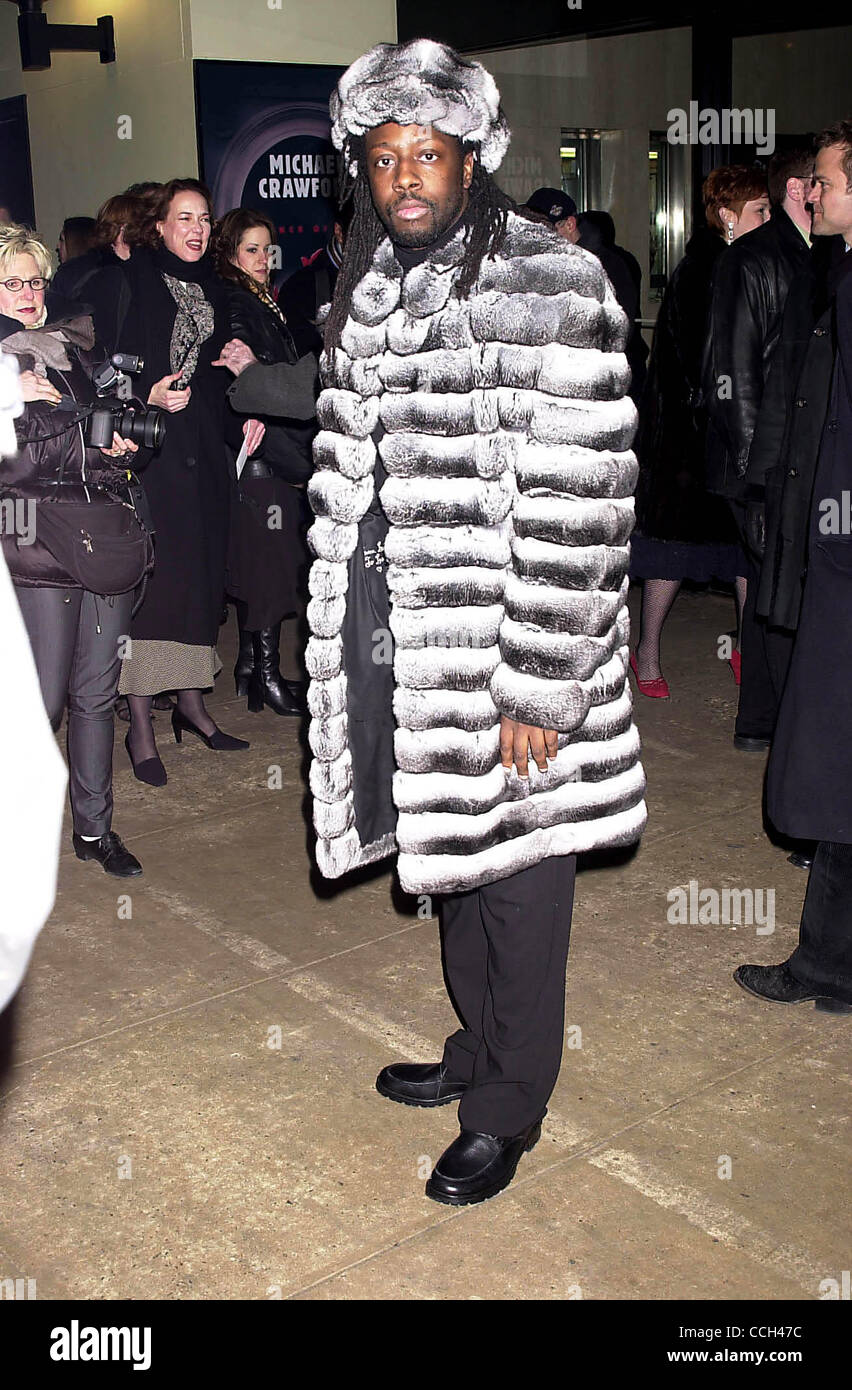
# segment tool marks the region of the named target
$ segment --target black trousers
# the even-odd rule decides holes
[[[809,878],[800,927],[799,943],[789,962],[792,974],[803,984],[824,989],[830,995],[852,1005],[852,844],[821,841],[817,846]]]
[[[763,619],[757,617],[755,609],[759,586],[760,570],[745,541],[745,506],[733,501],[731,507],[743,544],[747,567],[747,593],[742,618],[741,645],[741,681],[734,733],[742,737],[772,738],[792,652],[794,634],[781,629],[768,627]]]
[[[446,1039],[443,1062],[448,1074],[470,1084],[459,1105],[459,1120],[464,1129],[504,1136],[518,1135],[542,1116],[557,1079],[563,1050],[565,977],[573,904],[576,856],[551,857],[510,877],[469,892],[444,896],[441,905],[441,926],[447,984],[463,1026]]]
[[[30,641],[46,711],[54,731],[59,728],[67,702],[68,706],[67,749],[70,794],[74,832],[88,836],[101,836],[111,829],[112,807],[113,712],[121,662],[120,640],[128,634],[134,595],[130,593],[113,597],[96,596],[80,589],[16,587],[16,595]]]

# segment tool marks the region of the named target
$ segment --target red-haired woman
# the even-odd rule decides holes
[[[770,212],[766,175],[757,167],[727,166],[712,170],[702,188],[706,225],[695,230],[665,292],[656,326],[646,385],[642,399],[636,448],[641,468],[636,497],[637,525],[631,544],[631,577],[644,580],[640,638],[630,661],[641,692],[653,698],[669,698],[669,689],[660,668],[661,629],[684,578],[703,583],[713,578],[735,584],[739,616],[745,597],[745,563],[727,503],[707,492],[704,479],[706,418],[700,404],[701,362],[706,339],[713,272],[717,259],[734,240],[763,224]],[[736,672],[737,649],[732,665]]]

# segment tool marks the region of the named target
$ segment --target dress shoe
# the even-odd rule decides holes
[[[95,860],[100,863],[106,873],[122,878],[137,876],[142,873],[142,867],[138,860],[127,850],[117,833],[110,831],[96,840],[86,840],[77,834],[73,834],[72,841],[76,856],[81,860]]]
[[[251,712],[260,712],[265,704],[279,716],[300,716],[307,708],[303,687],[285,680],[281,674],[279,648],[281,623],[253,634],[254,665],[248,684],[248,707]]]
[[[541,1118],[521,1134],[511,1137],[500,1137],[462,1129],[458,1137],[441,1156],[426,1184],[425,1194],[436,1201],[452,1205],[466,1205],[486,1200],[504,1189],[513,1179],[520,1157],[535,1146],[541,1134]]]
[[[172,724],[175,741],[180,744],[182,740],[182,735],[184,731],[193,733],[205,743],[207,747],[216,751],[236,751],[250,748],[250,742],[226,734],[215,726],[213,734],[207,734],[182,714],[177,706],[172,712]]]
[[[765,966],[748,964],[739,967],[734,973],[734,980],[748,992],[764,1000],[787,1004],[814,1002],[818,1011],[836,1013],[852,1013],[852,1005],[828,995],[822,994],[818,988],[807,986],[798,981],[789,968],[789,963],[785,961],[781,964]]]
[[[662,699],[670,699],[670,691],[667,681],[661,677],[649,680],[644,680],[639,677],[635,653],[630,654],[630,665],[641,693],[649,698]]]
[[[787,856],[788,862],[795,866],[809,871],[813,864],[813,856],[799,851],[795,851]]]
[[[735,734],[733,737],[733,746],[740,751],[764,751],[770,748],[771,743],[771,739],[767,737],[754,737]]]
[[[126,750],[132,765],[135,777],[145,784],[157,787],[167,785],[167,776],[165,768],[159,756],[152,758],[146,759],[138,763],[134,760],[130,745],[130,736],[129,731],[124,740]]]
[[[448,1078],[442,1064],[397,1063],[382,1069],[376,1081],[376,1090],[387,1098],[408,1105],[423,1107],[433,1107],[443,1105],[459,1099],[469,1087],[467,1082]]]

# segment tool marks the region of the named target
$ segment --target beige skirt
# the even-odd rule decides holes
[[[118,691],[120,695],[151,696],[167,691],[186,689],[206,689],[211,687],[222,666],[215,647],[197,646],[168,641],[132,639],[129,653],[122,661]]]

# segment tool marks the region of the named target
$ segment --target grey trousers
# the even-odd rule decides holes
[[[16,595],[30,641],[46,710],[53,729],[58,730],[67,703],[68,707],[67,746],[70,794],[74,832],[88,836],[101,836],[111,829],[112,803],[113,712],[120,669],[120,639],[128,634],[134,593],[110,597],[96,596],[83,590],[16,586]]]

